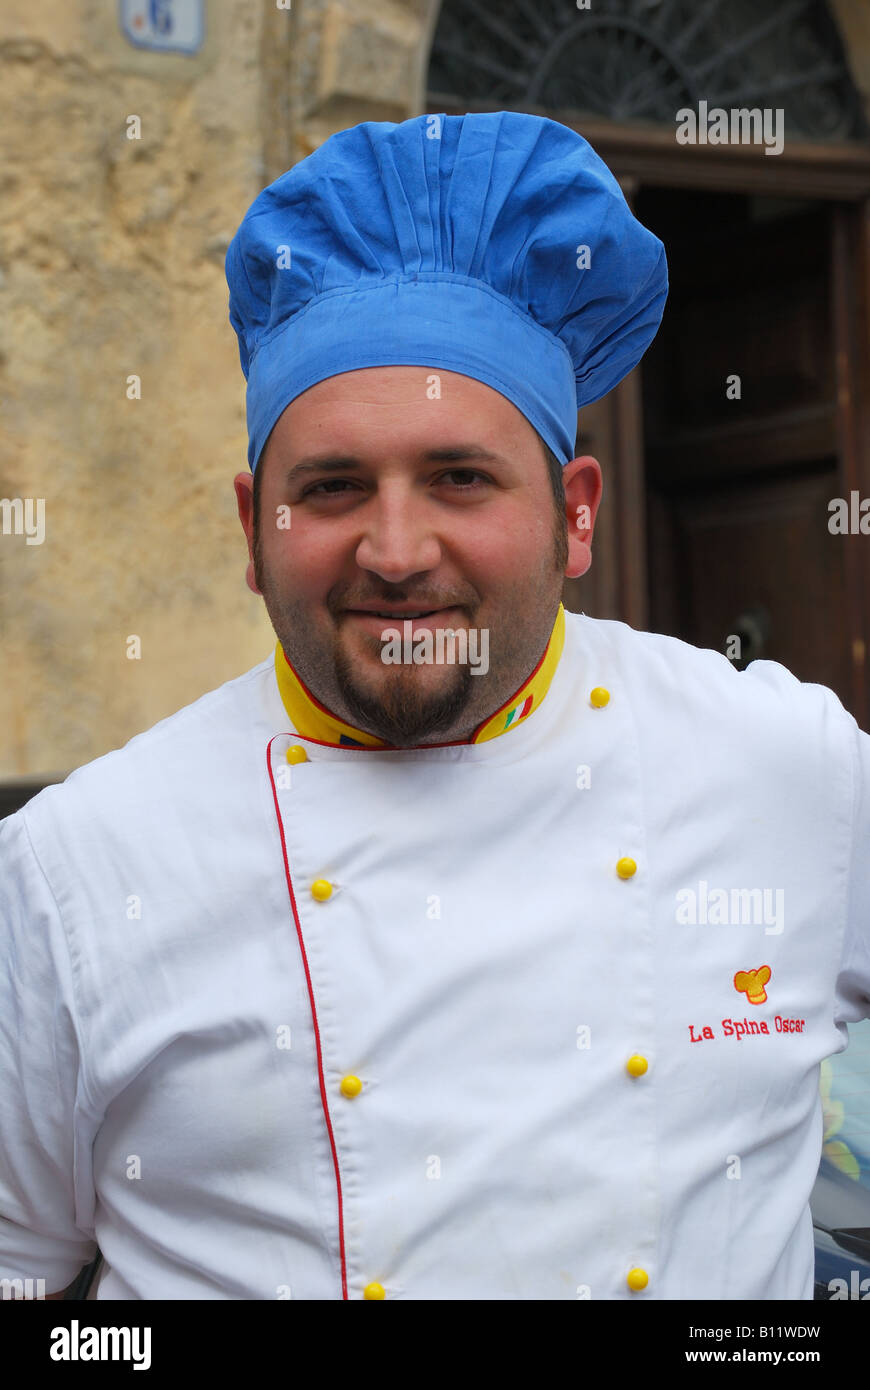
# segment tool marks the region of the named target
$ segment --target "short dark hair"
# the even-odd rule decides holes
[[[257,467],[255,468],[253,476],[253,510],[254,534],[257,534],[259,526],[260,496],[264,457],[265,453],[265,449],[261,451]]]
[[[540,435],[538,435],[545,457],[558,522],[565,519],[565,495],[563,479],[563,467],[556,456]],[[263,470],[264,449],[261,453],[258,465],[254,472],[253,485],[253,504],[254,530],[256,535],[259,524],[260,491]]]
[[[566,501],[563,476],[563,465],[542,438],[541,442],[547,464],[549,478],[556,510],[557,516],[562,517],[564,513]]]

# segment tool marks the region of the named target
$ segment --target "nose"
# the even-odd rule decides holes
[[[423,500],[414,496],[406,486],[390,488],[383,486],[365,509],[364,533],[357,546],[356,559],[360,567],[374,572],[388,582],[399,583],[413,575],[436,568],[441,559],[441,545],[432,528],[432,519]]]

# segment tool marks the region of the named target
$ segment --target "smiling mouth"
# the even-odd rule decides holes
[[[410,623],[412,631],[423,630],[432,630],[442,625],[462,625],[462,610],[454,607],[404,612],[376,611],[356,609],[345,610],[345,615],[368,627],[369,631],[377,634],[387,626],[391,626],[401,631],[407,631],[403,624]],[[433,618],[439,618],[441,623],[435,624],[428,621]]]
[[[357,610],[353,609],[348,611],[359,615],[384,619],[392,621],[403,619],[411,619],[430,616],[438,612],[448,611],[446,609],[420,610],[409,612],[394,612],[375,610]]]

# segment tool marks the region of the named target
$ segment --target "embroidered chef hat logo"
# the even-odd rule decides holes
[[[766,1001],[767,997],[765,987],[771,977],[771,971],[769,966],[763,964],[758,970],[738,971],[734,978],[734,986],[737,991],[746,994],[749,1003],[757,1005]]]

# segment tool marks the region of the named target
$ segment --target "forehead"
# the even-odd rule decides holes
[[[463,440],[470,438],[483,447],[516,450],[540,449],[534,429],[519,409],[501,393],[477,379],[439,368],[401,365],[360,369],[324,379],[294,399],[285,409],[273,429],[264,454],[276,452],[289,461],[324,445],[348,451],[382,450],[386,438],[397,452],[435,443],[449,445],[456,430],[461,430]]]

